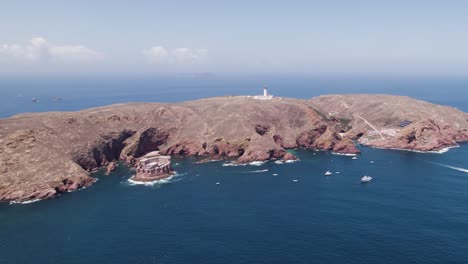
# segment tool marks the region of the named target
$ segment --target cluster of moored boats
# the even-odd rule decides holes
[[[363,183],[367,183],[373,180],[373,177],[369,176],[364,176],[361,178],[361,182]],[[331,176],[333,173],[331,171],[327,171],[323,174],[326,176]],[[339,174],[339,172],[336,172],[336,174]]]
[[[58,102],[58,101],[62,101],[62,98],[60,97],[54,96],[56,97],[52,97],[50,100]],[[34,103],[37,103],[41,101],[39,99],[34,97],[35,98],[33,98],[30,100]]]

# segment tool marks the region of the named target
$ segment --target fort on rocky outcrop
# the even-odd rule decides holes
[[[138,160],[135,165],[136,169],[136,173],[131,179],[132,181],[139,182],[150,182],[170,177],[174,172],[171,166],[171,157],[168,155],[161,155],[159,151],[154,151],[147,154]]]
[[[438,151],[468,140],[468,114],[451,107],[437,105],[402,96],[378,95],[330,95],[317,97],[307,100],[290,98],[270,97],[266,91],[267,100],[259,100],[246,96],[234,96],[211,98],[175,103],[131,103],[114,105],[72,112],[27,113],[0,120],[0,201],[23,201],[49,198],[90,185],[96,181],[89,173],[105,166],[109,172],[116,168],[116,162],[121,161],[133,166],[148,153],[157,150],[162,155],[198,156],[212,159],[237,158],[238,164],[256,161],[296,159],[287,149],[300,148],[332,152],[342,154],[356,154],[360,152],[356,144],[382,148],[394,148],[419,151]],[[139,173],[144,178],[145,173],[162,173],[170,172],[168,167],[159,167],[158,162]]]

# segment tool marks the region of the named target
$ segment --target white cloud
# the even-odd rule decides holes
[[[35,37],[31,39],[29,44],[24,46],[17,44],[0,44],[0,55],[4,55],[7,59],[8,57],[29,62],[43,62],[47,61],[70,62],[83,62],[92,61],[103,57],[99,52],[98,52],[81,45],[55,45],[50,43],[45,39],[41,37]]]
[[[173,54],[175,59],[178,63],[187,64],[194,64],[203,62],[206,59],[207,51],[206,49],[200,49],[182,48],[178,48],[173,50]]]
[[[165,64],[169,62],[170,53],[167,49],[161,46],[154,46],[149,49],[145,50],[143,50],[143,55],[145,55],[148,59],[150,63],[161,64]]]
[[[154,46],[150,48],[142,51],[143,55],[147,58],[150,63],[155,64],[172,64],[187,65],[200,64],[205,62],[208,52],[206,49],[180,48],[176,48],[171,50],[166,48],[162,46]]]

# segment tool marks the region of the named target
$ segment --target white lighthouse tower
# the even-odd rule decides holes
[[[254,99],[267,100],[272,99],[273,97],[273,96],[268,94],[268,90],[267,86],[264,86],[263,89],[263,95],[258,95],[253,97]]]

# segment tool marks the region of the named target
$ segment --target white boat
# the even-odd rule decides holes
[[[216,185],[219,185],[220,183],[221,182],[216,182]]]
[[[351,159],[356,160],[358,159],[358,158],[356,156]]]
[[[370,182],[373,178],[370,176],[364,176],[361,178],[361,182],[363,183],[367,183]]]
[[[278,176],[278,174],[274,173],[273,176]]]
[[[298,182],[298,180],[296,179],[294,179],[293,182]]]
[[[332,172],[330,171],[326,171],[324,175],[327,176],[333,175],[332,174]]]

